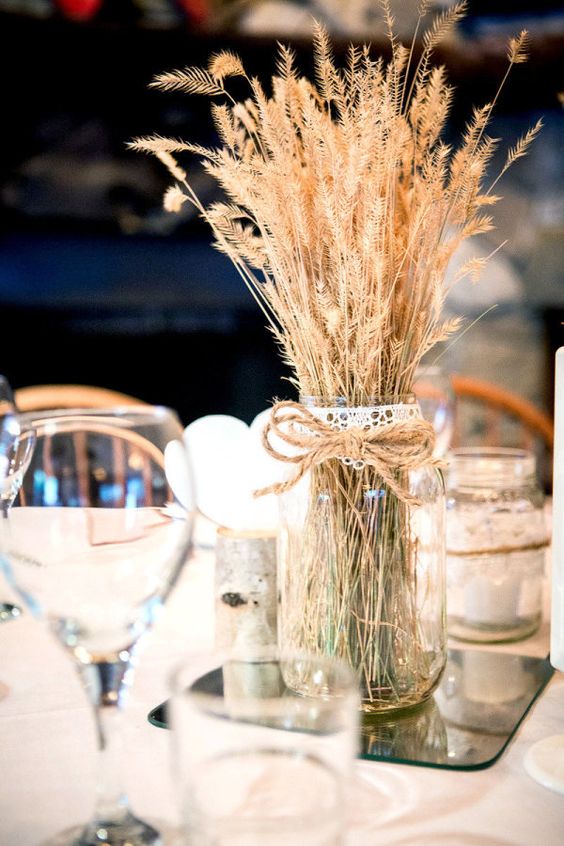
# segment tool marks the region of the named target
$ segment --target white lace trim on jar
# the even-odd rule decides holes
[[[355,406],[351,407],[335,406],[306,406],[308,411],[337,431],[344,431],[351,428],[358,428],[369,431],[395,423],[422,418],[421,410],[417,403],[410,404],[400,403],[375,406]],[[337,456],[344,465],[360,470],[367,465],[363,460],[355,460],[345,456]],[[310,431],[304,426],[299,427],[305,432]]]

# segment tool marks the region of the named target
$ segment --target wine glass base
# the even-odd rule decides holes
[[[17,619],[21,614],[21,609],[17,606],[11,603],[0,601],[0,623],[9,621]]]
[[[41,846],[180,846],[180,831],[171,824],[160,821],[145,822],[129,814],[123,823],[117,824],[79,825],[63,831],[41,844]]]
[[[545,787],[564,795],[564,733],[547,737],[533,744],[526,753],[524,760],[524,765],[527,772],[531,777]]]

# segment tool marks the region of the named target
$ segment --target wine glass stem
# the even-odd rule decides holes
[[[98,733],[99,765],[95,817],[97,821],[109,823],[120,823],[126,816],[129,810],[129,804],[123,784],[123,707],[132,668],[130,663],[121,661],[109,662],[100,661],[81,666],[81,673],[94,708]]]
[[[128,800],[123,785],[123,746],[121,728],[123,721],[121,708],[117,705],[97,707],[96,712],[99,740],[99,764],[95,815],[97,819],[117,821],[124,815],[128,808]]]

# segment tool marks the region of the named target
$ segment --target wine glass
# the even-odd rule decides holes
[[[449,450],[454,431],[455,405],[455,398],[449,374],[445,373],[438,365],[422,365],[417,370],[415,376],[414,389],[423,417],[433,425],[436,438],[435,442],[434,455],[439,458],[444,457]]]
[[[7,378],[0,374],[0,482],[3,486],[9,477],[14,474],[15,467],[14,462],[18,457],[23,458],[23,453],[15,451],[19,431],[19,427],[16,418],[16,408],[12,390]],[[0,623],[16,619],[20,615],[21,611],[19,607],[10,602],[0,600]],[[9,507],[17,491],[13,490],[12,485],[8,483],[1,494],[3,506]],[[15,478],[21,481],[22,473],[16,473]]]
[[[22,430],[18,417],[15,413],[9,399],[9,386],[4,377],[0,377],[0,516],[7,512],[13,502],[21,484],[22,478],[31,457],[35,438],[34,431],[26,427]],[[15,619],[21,614],[19,606],[7,601],[1,600],[0,605],[0,624]],[[0,701],[7,696],[9,689],[4,683],[0,681]],[[2,568],[2,561],[0,552],[0,572]]]
[[[133,814],[121,784],[119,763],[120,717],[140,641],[171,590],[190,551],[193,518],[191,475],[180,424],[174,413],[162,407],[130,406],[124,408],[59,410],[19,415],[21,426],[34,429],[37,441],[19,495],[0,523],[0,540],[10,580],[33,613],[47,620],[51,628],[77,666],[96,714],[99,742],[100,774],[94,817],[88,824],[67,830],[50,841],[51,846],[101,846],[162,846],[161,832]]]

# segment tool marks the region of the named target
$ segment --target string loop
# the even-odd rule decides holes
[[[292,489],[313,466],[321,464],[331,459],[337,459],[357,469],[367,466],[373,467],[393,493],[402,501],[408,504],[419,504],[419,500],[410,493],[408,489],[397,480],[395,471],[403,471],[427,465],[439,466],[443,463],[433,457],[435,434],[432,424],[420,417],[396,420],[369,427],[352,426],[344,429],[336,429],[300,403],[288,400],[275,404],[262,435],[263,446],[269,455],[277,460],[296,465],[296,473],[289,479],[255,491],[253,496],[258,497],[271,493],[280,494]],[[275,448],[269,440],[272,435],[299,453],[288,455]]]

